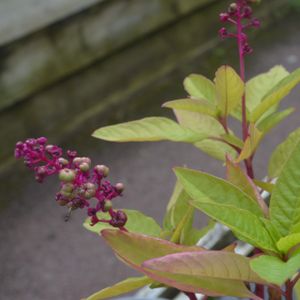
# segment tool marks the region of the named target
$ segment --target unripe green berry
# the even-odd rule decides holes
[[[109,173],[109,168],[107,166],[103,165],[96,165],[95,168],[94,168],[97,173],[103,175],[105,177],[107,177]]]
[[[61,191],[67,192],[71,193],[74,189],[74,185],[71,183],[67,183],[63,185],[61,189]]]
[[[84,194],[84,196],[86,199],[90,199],[95,196],[96,191],[91,189],[87,190]]]
[[[70,198],[72,194],[71,192],[63,191],[64,190],[60,191],[60,194],[65,197],[68,198]]]
[[[90,169],[90,165],[88,163],[84,162],[80,164],[79,167],[82,172],[86,172]]]
[[[105,212],[109,211],[112,207],[112,201],[108,199],[107,198],[104,202],[103,211]]]
[[[59,173],[59,180],[63,181],[64,182],[72,182],[75,178],[75,172],[73,170],[65,168],[66,169],[62,169]]]

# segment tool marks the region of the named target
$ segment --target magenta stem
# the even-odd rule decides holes
[[[189,300],[197,300],[197,298],[195,294],[191,292],[186,292],[184,293],[188,296]]]
[[[243,28],[241,15],[240,11],[240,7],[239,6],[238,11],[239,9],[236,23],[237,31],[238,50],[239,54],[240,70],[240,76],[243,82],[245,83],[245,63],[244,59],[243,40]],[[242,122],[243,138],[244,142],[247,139],[248,135],[248,126],[246,110],[246,98],[245,93],[244,91],[242,98]]]
[[[285,296],[286,300],[293,300],[293,284],[291,280],[288,280],[286,283],[286,287]]]

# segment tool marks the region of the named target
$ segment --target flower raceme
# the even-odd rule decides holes
[[[63,150],[59,147],[55,145],[48,145],[46,137],[41,137],[36,139],[32,138],[28,139],[24,142],[17,142],[15,149],[15,158],[24,158],[24,162],[27,167],[35,172],[35,177],[38,182],[42,183],[46,177],[57,174],[60,181],[60,189],[56,195],[56,201],[59,205],[69,207],[69,213],[78,208],[87,209],[87,214],[90,218],[92,226],[100,222],[109,223],[111,226],[123,229],[128,217],[123,211],[113,209],[112,200],[117,197],[122,195],[125,186],[121,183],[113,185],[107,180],[105,180],[109,173],[109,168],[104,165],[97,165],[92,168],[90,158],[77,156],[77,152],[68,150],[63,158]],[[109,219],[102,219],[97,216],[98,212],[108,213]],[[91,208],[91,202],[96,202],[95,206]]]
[[[239,0],[235,3],[231,3],[227,11],[220,14],[220,18],[221,22],[234,24],[237,29],[237,33],[231,33],[224,27],[219,30],[219,34],[223,39],[228,38],[237,38],[242,48],[242,55],[250,54],[253,50],[248,43],[248,37],[243,31],[249,28],[256,28],[260,27],[260,21],[252,16],[252,8],[248,5],[256,1],[249,0]]]

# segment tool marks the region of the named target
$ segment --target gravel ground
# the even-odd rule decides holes
[[[1,195],[14,199],[8,207],[0,213],[0,300],[51,300],[55,299],[76,300],[135,273],[117,261],[103,241],[97,236],[84,230],[81,224],[84,217],[82,213],[76,212],[68,223],[63,222],[63,209],[55,205],[53,200],[57,187],[57,182],[53,179],[42,185],[37,184],[28,172],[22,179],[22,187],[7,191],[2,191]],[[143,144],[113,144],[96,141],[91,142],[92,146],[85,154],[110,166],[112,182],[121,181],[126,185],[125,196],[119,201],[118,206],[139,209],[161,221],[165,207],[175,181],[171,168],[177,165],[183,165],[208,171],[220,176],[224,174],[222,163],[216,162],[189,145],[164,142]],[[283,64],[290,70],[300,66],[300,55],[299,22],[297,17],[291,18],[272,28],[277,33],[269,37],[265,34],[260,41],[261,46],[255,53],[255,59],[250,63],[251,73],[263,72],[276,64]],[[300,125],[299,113],[300,109],[299,87],[288,98],[284,105],[293,105],[298,111],[273,132],[269,136],[263,143],[263,150],[259,150],[255,164],[258,176],[262,177],[265,173],[269,154],[274,148],[289,132]]]

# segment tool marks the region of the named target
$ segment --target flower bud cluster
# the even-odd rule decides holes
[[[63,155],[63,150],[59,147],[55,145],[48,145],[46,137],[42,137],[35,139],[28,139],[24,142],[17,142],[15,150],[15,158],[23,158],[26,166],[35,172],[35,177],[38,182],[42,183],[46,177],[57,173],[60,183],[60,189],[56,196],[56,201],[59,205],[68,207],[70,212],[78,208],[87,208],[87,213],[91,220],[92,225],[102,222],[108,223],[114,227],[123,228],[127,220],[127,216],[123,211],[113,209],[112,200],[121,195],[124,189],[124,185],[120,183],[113,185],[107,180],[105,180],[109,173],[109,168],[104,165],[97,165],[92,168],[91,159],[87,157],[78,157],[76,151],[67,151],[66,158]],[[102,219],[97,216],[97,212],[105,212],[109,217],[109,219]],[[91,208],[91,202],[96,202],[95,206]]]
[[[220,13],[220,21],[224,23],[230,23],[235,25],[237,29],[237,33],[233,33],[229,32],[227,28],[223,27],[219,30],[219,34],[222,39],[229,38],[236,38],[241,46],[241,50],[243,55],[249,54],[254,50],[249,46],[248,42],[248,38],[244,31],[249,28],[256,28],[260,27],[260,21],[256,18],[253,17],[253,12],[251,7],[251,3],[258,2],[258,0],[237,0],[237,2],[231,3],[228,8],[227,12]]]

